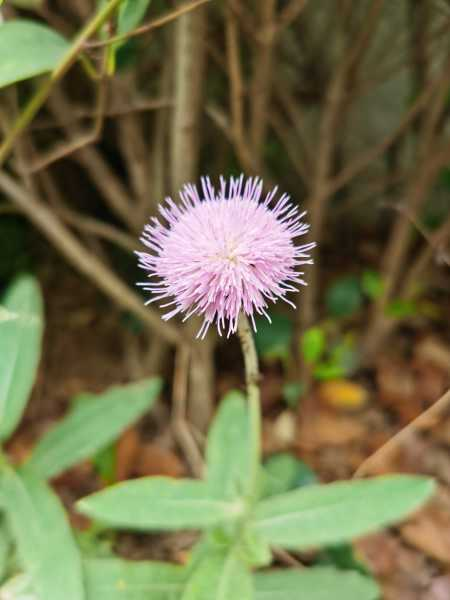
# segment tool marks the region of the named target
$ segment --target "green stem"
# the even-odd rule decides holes
[[[16,120],[0,148],[0,168],[8,157],[17,138],[32,120],[49,96],[53,86],[58,80],[62,78],[76,60],[86,42],[105,22],[117,8],[123,0],[109,0],[82,30],[68,49],[45,82],[41,86],[25,107]]]
[[[251,500],[254,500],[257,492],[261,459],[261,414],[259,382],[260,378],[258,362],[258,358],[251,328],[248,319],[243,312],[240,314],[238,325],[238,333],[240,340],[244,359],[250,423],[251,449],[252,464],[249,485]]]

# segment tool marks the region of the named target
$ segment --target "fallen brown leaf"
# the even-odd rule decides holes
[[[341,410],[351,411],[360,409],[366,405],[369,397],[368,392],[363,386],[359,384],[346,379],[337,379],[319,383],[317,390],[317,394],[319,398],[326,406]]]

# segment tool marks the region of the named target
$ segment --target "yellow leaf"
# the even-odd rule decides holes
[[[335,379],[323,382],[319,385],[318,394],[322,402],[328,406],[339,409],[349,410],[353,410],[361,408],[368,402],[368,392],[362,385],[345,379]]]

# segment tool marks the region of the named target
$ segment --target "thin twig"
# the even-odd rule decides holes
[[[150,31],[160,27],[197,8],[212,0],[194,0],[196,1],[187,3],[179,7],[167,14],[154,20],[147,24],[143,25],[128,33],[111,37],[104,41],[92,42],[87,42],[85,45],[86,48],[97,48],[116,43],[125,41],[133,37],[139,36]]]
[[[359,478],[364,476],[377,469],[381,461],[385,461],[387,457],[401,445],[409,435],[422,429],[426,429],[436,424],[450,405],[450,389],[429,408],[396,434],[386,443],[363,462],[354,473],[353,478]]]
[[[53,211],[16,182],[12,177],[4,172],[0,172],[0,188],[3,192],[55,246],[69,261],[76,268],[94,282],[105,293],[125,309],[131,311],[142,320],[142,322],[164,339],[171,343],[183,343],[183,336],[175,326],[169,323],[163,323],[157,313],[144,306],[141,299],[95,256],[88,252],[64,224],[57,217]]]
[[[450,217],[433,233],[422,232],[427,242],[423,249],[418,255],[410,267],[405,277],[400,295],[400,297],[411,297],[427,266],[431,261],[434,256],[436,262],[442,265],[450,266],[450,254],[446,250],[446,243],[450,237]]]
[[[50,75],[27,104],[16,120],[0,147],[0,168],[9,155],[16,140],[33,119],[48,98],[56,82],[61,79],[75,62],[85,43],[107,20],[120,4],[121,0],[109,0],[95,15],[82,30],[70,47],[64,54]]]
[[[298,18],[305,8],[307,4],[307,0],[291,0],[283,9],[280,13],[277,20],[275,33],[278,35],[285,29],[288,27]]]
[[[249,91],[251,112],[249,133],[252,152],[260,161],[267,131],[269,109],[272,87],[272,73],[275,49],[275,38],[273,34],[276,20],[276,0],[259,0],[258,5],[259,28],[261,33],[258,37],[258,42],[254,52],[253,63],[253,75]]]
[[[133,209],[135,202],[131,194],[122,181],[103,156],[99,149],[93,146],[84,146],[71,156],[75,161],[82,165],[91,177],[93,182],[100,191],[111,209],[131,231],[138,232],[143,224],[138,220],[139,216]],[[50,108],[54,115],[62,122],[66,114],[70,113],[70,104],[59,87],[56,87],[51,97],[49,103]],[[66,126],[67,135],[74,139],[79,135],[75,128]]]
[[[160,109],[171,107],[173,104],[172,99],[168,97],[163,97],[150,100],[143,99],[135,101],[129,105],[104,111],[104,118],[120,117],[131,113],[135,113],[151,111],[156,111]],[[72,111],[71,116],[62,122],[56,121],[50,118],[39,118],[30,128],[30,130],[37,131],[62,127],[69,127],[75,125],[81,120],[86,119],[95,118],[96,111],[91,109],[75,108],[72,104]]]
[[[189,347],[182,345],[177,347],[175,359],[172,398],[172,427],[174,435],[184,454],[193,474],[199,478],[203,477],[205,468],[203,459],[196,442],[190,430],[190,427],[187,421],[187,393],[191,353]]]
[[[66,157],[80,149],[96,142],[100,136],[103,128],[104,119],[104,115],[107,99],[107,81],[106,77],[107,59],[107,53],[105,53],[102,60],[102,64],[101,75],[98,81],[97,88],[97,95],[92,129],[84,134],[77,136],[77,138],[52,149],[44,155],[40,156],[37,160],[33,161],[27,171],[29,173],[35,173]]]
[[[239,45],[238,30],[236,18],[230,7],[228,7],[226,13],[226,34],[227,64],[230,86],[230,109],[232,122],[233,136],[240,148],[244,143],[244,123],[243,96],[243,83],[239,53]]]

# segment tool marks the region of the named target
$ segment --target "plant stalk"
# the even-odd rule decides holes
[[[244,358],[250,427],[250,434],[251,438],[250,443],[252,464],[249,485],[251,500],[257,495],[258,483],[261,459],[261,419],[260,392],[259,385],[260,377],[257,353],[250,324],[246,315],[241,312],[238,323],[238,333]]]

